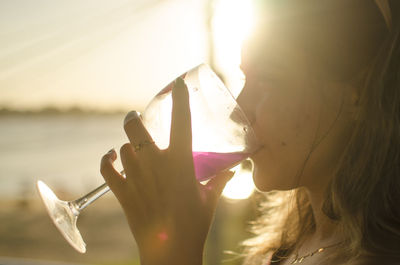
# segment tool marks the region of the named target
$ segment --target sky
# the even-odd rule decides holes
[[[205,12],[207,0],[25,0],[0,0],[0,107],[7,107],[29,110],[51,106],[61,108],[77,107],[101,110],[137,110],[142,111],[154,95],[175,78],[193,67],[209,60],[208,39],[208,29]],[[243,85],[243,77],[239,71],[241,42],[251,28],[252,13],[250,0],[215,0],[212,28],[215,53],[213,54],[216,65],[234,95],[239,93]],[[249,176],[243,179],[235,177],[238,182],[228,184],[231,193],[228,197],[244,198],[249,196],[254,188]]]
[[[78,1],[62,0],[1,0],[0,5],[0,106],[5,106],[23,109],[39,108],[45,106],[67,107],[74,106],[107,110],[112,109],[143,109],[154,95],[173,79],[187,70],[207,60],[207,48],[204,1],[192,0],[85,0]]]

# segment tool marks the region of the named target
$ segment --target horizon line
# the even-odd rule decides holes
[[[124,108],[98,108],[90,107],[74,106],[60,107],[52,105],[43,106],[39,107],[26,107],[28,108],[5,106],[7,105],[0,105],[0,115],[5,115],[10,114],[8,115],[29,114],[125,114],[131,110]]]

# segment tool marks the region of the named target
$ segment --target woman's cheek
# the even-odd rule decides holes
[[[272,93],[268,97],[264,97],[259,102],[256,108],[256,116],[255,131],[265,147],[263,152],[253,158],[255,166],[254,180],[258,189],[266,191],[275,189],[284,190],[295,188],[299,183],[296,179],[298,174],[311,147],[311,143],[312,139],[315,135],[315,124],[311,120],[310,112],[315,112],[310,109],[309,101],[300,96],[285,96],[282,92],[279,96]]]
[[[254,164],[254,174],[253,176],[254,182],[257,188],[262,191],[267,191],[275,189],[286,189],[288,181],[281,178],[285,173],[282,165],[286,164],[284,157],[281,156],[282,152],[281,148],[287,148],[280,145],[285,145],[286,139],[283,138],[282,131],[282,118],[281,108],[276,104],[274,96],[264,94],[259,100],[255,110],[256,121],[254,127],[257,136],[264,146],[263,150],[254,156],[253,160]]]
[[[272,92],[268,93],[265,93],[261,96],[256,108],[256,127],[258,135],[262,142],[272,148],[274,145],[279,144],[286,140],[281,138],[283,138],[289,129],[287,126],[290,126],[286,111],[287,111],[287,107],[280,97],[279,97]]]

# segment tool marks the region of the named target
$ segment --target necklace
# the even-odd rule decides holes
[[[302,263],[306,258],[311,257],[318,253],[321,253],[327,249],[330,248],[334,247],[342,243],[343,242],[339,242],[339,243],[334,244],[324,247],[319,248],[316,250],[303,256],[299,257],[299,256],[298,252],[297,251],[295,258],[289,263],[292,264]]]

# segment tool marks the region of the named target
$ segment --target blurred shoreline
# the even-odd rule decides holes
[[[71,263],[108,264],[135,264],[138,258],[134,241],[122,211],[116,199],[112,196],[107,196],[95,203],[82,213],[78,220],[78,227],[87,245],[87,253],[81,254],[75,251],[64,239],[49,218],[46,211],[39,198],[31,199],[23,201],[19,200],[0,200],[0,221],[2,225],[0,227],[0,258],[10,257],[20,259],[66,262]]]
[[[64,108],[49,106],[39,108],[25,109],[14,108],[5,106],[0,106],[0,116],[26,116],[61,115],[121,115],[126,113],[130,110],[124,109],[98,109],[84,108],[77,106],[73,106]]]
[[[36,194],[34,186],[37,180],[43,180],[52,188],[61,188],[66,191],[78,195],[82,194],[101,184],[103,180],[99,171],[99,165],[102,155],[112,148],[118,148],[127,141],[123,128],[124,114],[116,113],[91,112],[86,110],[54,111],[43,109],[39,111],[30,111],[28,115],[23,110],[13,111],[3,111],[0,115],[0,156],[0,198],[11,197],[32,197]]]
[[[139,265],[139,258],[136,245],[122,210],[116,198],[110,193],[95,202],[82,213],[78,220],[77,226],[81,233],[87,245],[87,251],[84,255],[76,252],[61,235],[50,219],[39,197],[23,200],[8,200],[0,199],[0,223],[0,262],[12,257],[13,260],[32,261],[29,265],[42,265],[62,263],[112,265]],[[210,230],[205,253],[205,264],[210,265],[218,264],[237,265],[241,264],[240,256],[229,254],[233,251],[239,253],[238,243],[250,235],[246,230],[248,220],[254,218],[255,210],[255,201],[257,196],[253,196],[251,199],[233,202],[222,198],[218,206],[213,225]],[[71,194],[65,193],[59,198],[71,198]],[[5,265],[21,264],[12,262]],[[58,263],[50,263],[55,260]],[[228,253],[224,254],[227,249]]]

